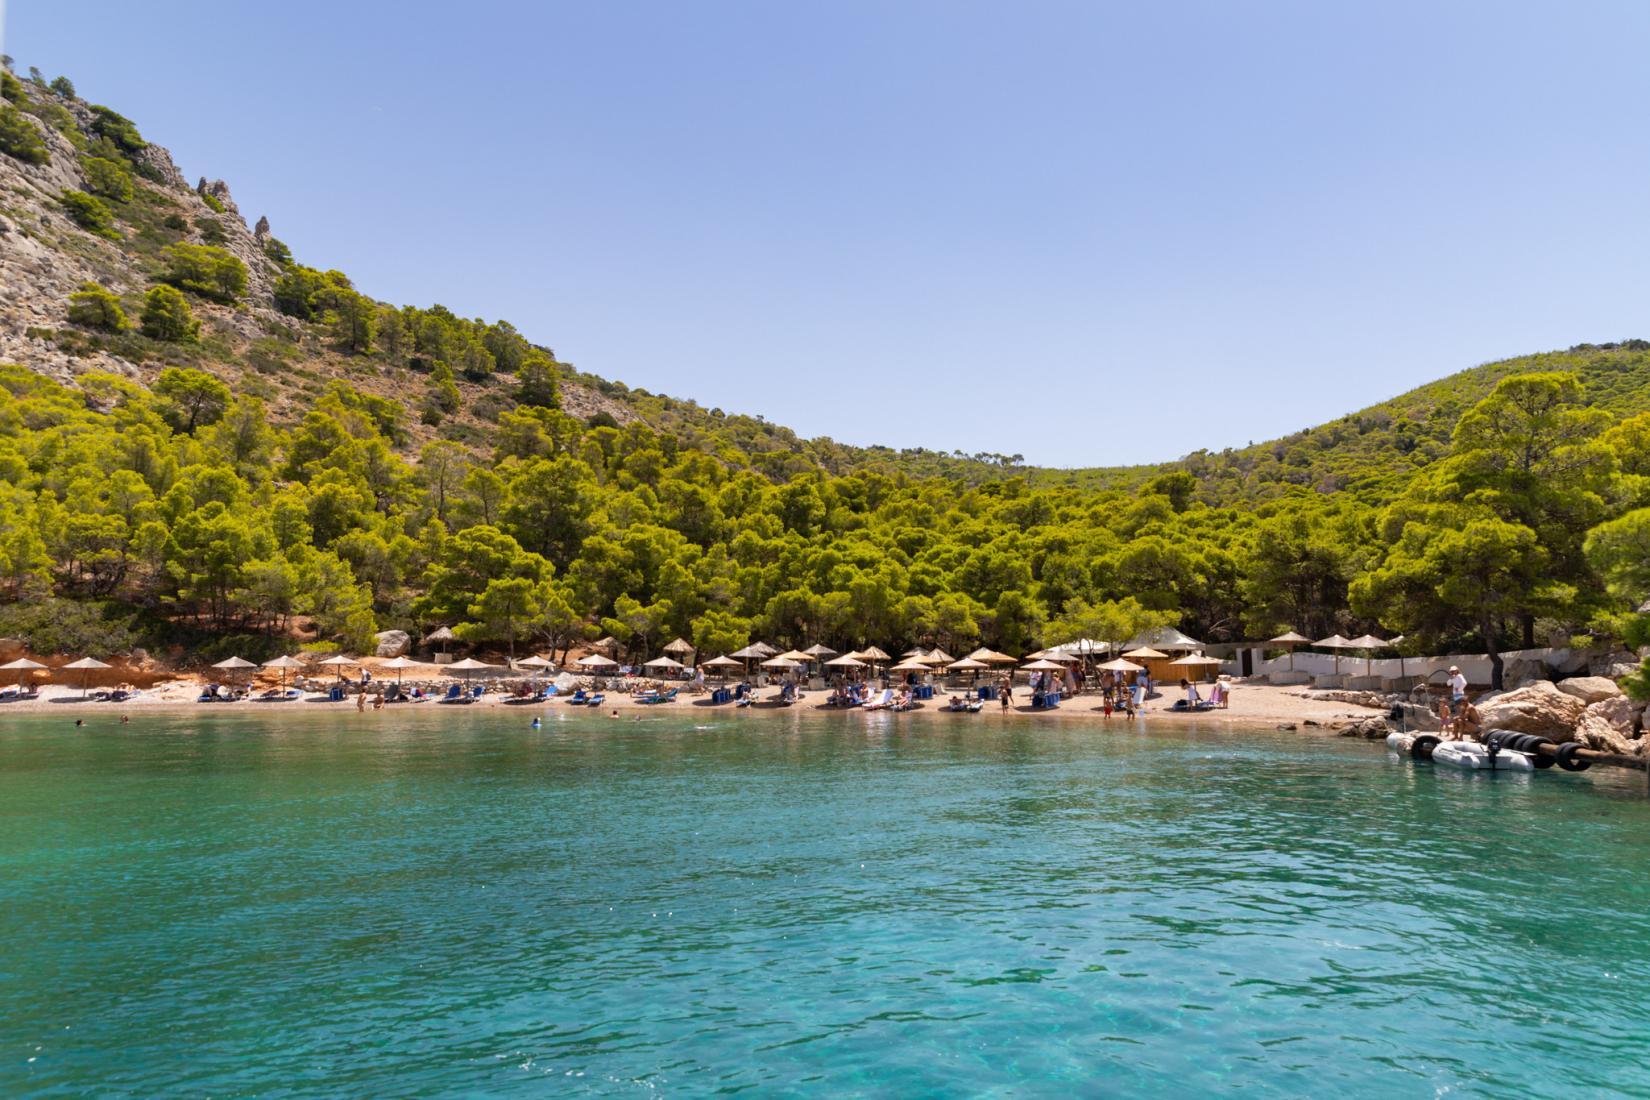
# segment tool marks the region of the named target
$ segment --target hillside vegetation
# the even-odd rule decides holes
[[[641,652],[678,633],[712,654],[762,636],[779,643],[988,645],[1015,652],[1074,635],[1117,637],[1166,621],[1211,640],[1299,630],[1405,631],[1415,646],[1506,643],[1587,630],[1622,630],[1645,589],[1650,448],[1650,347],[1641,342],[1584,347],[1476,368],[1286,440],[1151,467],[1060,471],[1025,467],[1019,457],[851,447],[579,372],[508,324],[373,300],[345,274],[294,258],[263,220],[249,227],[222,181],[188,185],[165,152],[116,111],[80,100],[69,83],[7,75],[0,117],[1,356],[0,454],[0,628],[40,646],[94,651],[167,643],[204,656],[232,647],[260,656],[302,645],[366,649],[375,630],[449,625],[476,644],[560,647],[611,632]]]

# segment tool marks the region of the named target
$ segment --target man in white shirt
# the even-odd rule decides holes
[[[1457,665],[1449,668],[1450,676],[1448,683],[1450,688],[1452,701],[1457,705],[1464,701],[1466,696],[1467,682]]]

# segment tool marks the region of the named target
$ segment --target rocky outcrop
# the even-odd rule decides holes
[[[1483,728],[1513,730],[1519,732],[1545,735],[1559,740],[1568,739],[1587,709],[1587,704],[1575,696],[1561,691],[1550,682],[1542,681],[1507,692],[1479,705]]]
[[[1591,676],[1618,679],[1638,671],[1640,661],[1638,657],[1628,651],[1618,651],[1595,658],[1589,662],[1588,670]]]
[[[1376,708],[1386,709],[1400,701],[1401,695],[1373,691],[1342,690],[1341,689],[1299,693],[1301,697],[1316,700],[1326,700]]]
[[[1559,691],[1577,698],[1589,705],[1622,695],[1620,689],[1613,680],[1598,676],[1587,676],[1567,679],[1559,682],[1556,686]]]
[[[1644,708],[1623,696],[1618,695],[1590,704],[1585,710],[1575,728],[1573,738],[1592,749],[1623,754],[1633,754],[1643,747],[1633,743]]]
[[[401,656],[409,651],[411,644],[411,638],[407,632],[399,630],[387,630],[374,634],[375,656],[387,658]]]
[[[146,176],[166,188],[179,191],[187,189],[187,183],[175,164],[168,150],[160,145],[148,144],[145,148],[139,151],[134,158]]]
[[[1340,731],[1342,736],[1362,738],[1368,740],[1384,740],[1392,730],[1385,717],[1372,717],[1344,726]]]

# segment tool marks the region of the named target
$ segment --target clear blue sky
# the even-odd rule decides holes
[[[417,3],[10,0],[4,50],[131,116],[149,138],[169,147],[187,176],[224,177],[249,219],[264,214],[303,262],[345,270],[373,296],[511,321],[585,370],[852,442],[1005,452],[1060,466],[1153,460],[1274,437],[1491,358],[1647,333],[1647,88],[1640,57],[1650,36],[1650,4],[1636,3],[1185,3],[753,2]]]

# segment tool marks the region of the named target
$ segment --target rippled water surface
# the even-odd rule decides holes
[[[430,1095],[706,1094],[1046,1095],[1553,1096],[1650,1093],[1649,805],[1633,784],[1588,775],[1468,776],[1397,764],[1366,744],[1160,723],[1147,731],[997,717],[731,714],[686,707],[638,722],[556,714],[536,733],[520,711],[240,712],[113,722],[17,718],[0,725],[0,1095]]]

